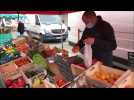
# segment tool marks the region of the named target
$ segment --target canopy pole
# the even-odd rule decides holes
[[[19,20],[19,16],[20,12],[18,11],[17,10],[18,18],[18,22]]]

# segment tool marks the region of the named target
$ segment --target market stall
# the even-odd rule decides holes
[[[85,67],[83,59],[78,55],[76,56],[69,57],[68,54],[67,50],[63,50],[59,48],[55,47],[54,48],[50,48],[48,44],[40,43],[39,41],[32,39],[31,40],[27,37],[20,37],[13,41],[7,42],[4,47],[3,45],[0,49],[0,57],[1,55],[0,62],[0,84],[1,82],[0,87],[3,88],[115,88],[113,87],[120,88],[130,87],[132,88],[134,87],[133,80],[133,71],[127,70],[129,71],[125,71],[109,67],[110,66],[104,66],[101,62],[97,62],[88,68]]]
[[[129,88],[134,88],[134,83],[133,79],[134,75],[134,72],[130,70],[123,70],[112,68],[109,66],[105,66],[100,62],[98,61],[92,62],[91,66],[86,67],[83,57],[80,55],[73,56],[69,56],[69,54],[67,48],[65,49],[61,49],[56,47],[52,48],[51,49],[49,45],[33,39],[29,36],[21,37],[14,39],[9,39],[8,41],[4,42],[2,46],[0,46],[0,87],[3,88]],[[63,13],[67,13],[69,12],[47,11],[50,13],[48,14],[53,13],[58,14]],[[27,13],[24,11],[20,13]],[[43,14],[46,12],[39,12]],[[36,12],[30,12],[33,13],[38,13]]]

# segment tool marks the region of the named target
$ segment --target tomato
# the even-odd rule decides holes
[[[11,85],[12,84],[12,80],[6,80],[5,83],[7,87]]]

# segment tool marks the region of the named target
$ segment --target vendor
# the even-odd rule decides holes
[[[86,27],[83,33],[82,37],[77,44],[73,47],[72,51],[75,53],[80,51],[84,46],[85,42],[86,43],[92,46],[93,55],[93,59],[95,59],[102,62],[104,65],[108,66],[112,66],[112,51],[116,49],[117,48],[117,44],[115,38],[114,31],[111,25],[107,22],[103,20],[101,16],[96,16],[96,13],[93,11],[88,11],[84,12],[84,13],[82,17],[83,22],[85,23]]]
[[[19,20],[17,30],[20,34],[21,35],[25,34],[24,33],[24,27],[25,29],[24,24],[21,20],[20,22]]]

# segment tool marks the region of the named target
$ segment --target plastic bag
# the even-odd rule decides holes
[[[91,45],[87,44],[85,44],[84,51],[84,61],[85,65],[87,68],[91,66],[92,64],[92,50]]]

